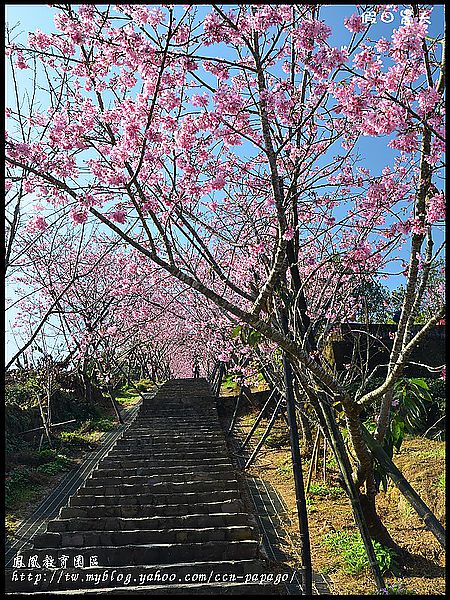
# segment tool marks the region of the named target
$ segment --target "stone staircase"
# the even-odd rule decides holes
[[[170,381],[160,388],[154,397],[145,399],[135,420],[78,491],[60,511],[59,517],[48,522],[47,531],[33,538],[34,550],[23,551],[12,569],[6,570],[7,593],[149,594],[283,594],[282,586],[261,585],[259,577],[269,570],[261,555],[258,531],[253,517],[245,510],[219,421],[215,404],[206,379],[181,379]]]

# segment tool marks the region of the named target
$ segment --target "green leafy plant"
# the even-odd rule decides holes
[[[397,416],[403,420],[406,428],[409,433],[413,433],[425,424],[427,415],[426,402],[432,402],[432,398],[429,392],[429,387],[426,381],[420,378],[403,378],[396,382],[394,393],[394,402],[398,402],[397,410],[395,411]]]
[[[326,466],[331,469],[336,469],[337,467],[337,462],[334,456],[333,456],[326,461]]]
[[[307,496],[306,499],[306,505],[307,513],[310,514],[317,512],[318,512],[318,509],[312,498],[311,498]]]
[[[276,470],[278,474],[286,476],[291,476],[292,474],[292,465],[290,461],[286,461],[286,462],[278,466]]]
[[[57,454],[54,460],[50,462],[45,463],[37,467],[37,472],[46,474],[50,475],[54,475],[59,473],[67,469],[67,466],[71,463],[70,459],[66,456],[61,454]]]
[[[401,378],[395,384],[389,424],[383,442],[383,449],[389,457],[393,457],[394,449],[399,453],[406,433],[413,433],[423,427],[426,422],[427,416],[426,402],[432,402],[428,385],[424,379],[416,378]],[[387,472],[379,464],[375,462],[374,473],[377,486],[382,486],[383,490],[387,492],[388,482]],[[376,422],[369,420],[364,423],[369,432],[373,433],[376,428]]]
[[[91,422],[91,425],[90,430],[93,431],[108,431],[112,430],[116,428],[116,424],[114,420],[109,418],[101,418],[95,420]]]
[[[8,473],[5,479],[5,501],[6,507],[16,501],[21,494],[23,490],[29,486],[32,480],[31,477],[31,468],[24,465],[19,465]]]
[[[237,325],[233,330],[231,336],[235,338],[239,337],[242,343],[246,344],[253,347],[260,343],[262,338],[262,334],[254,329],[247,325]]]
[[[52,449],[45,449],[38,452],[37,455],[41,463],[45,463],[54,460],[58,454],[56,450]]]
[[[370,566],[362,539],[359,533],[354,533],[343,531],[330,532],[325,536],[323,541],[326,547],[340,555],[344,563],[344,571],[349,574],[357,575]],[[392,549],[382,546],[379,542],[372,541],[377,561],[382,573],[389,572],[395,575],[400,573],[398,565],[396,561],[396,553]]]
[[[312,483],[309,489],[309,495],[315,495],[321,497],[325,497],[336,498],[341,497],[345,495],[345,491],[341,487],[337,486],[327,485],[322,484]]]
[[[60,432],[60,438],[64,445],[81,448],[91,448],[94,446],[93,442],[88,439],[85,434],[76,431],[70,432]]]

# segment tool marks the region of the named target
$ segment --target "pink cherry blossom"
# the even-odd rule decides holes
[[[353,14],[349,17],[344,19],[344,23],[346,28],[350,31],[355,33],[359,33],[365,30],[367,26],[363,22],[361,16]]]

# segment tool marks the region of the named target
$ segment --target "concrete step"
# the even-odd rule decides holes
[[[175,431],[185,432],[189,431],[193,433],[197,432],[208,431],[218,432],[222,430],[219,421],[215,417],[202,420],[196,419],[195,421],[192,419],[185,423],[181,422],[180,417],[172,417],[178,422],[179,428]],[[153,417],[137,417],[126,431],[148,431],[153,429],[157,430],[159,429],[163,432],[168,431],[169,426],[167,417],[153,415]]]
[[[49,522],[47,526],[47,532],[101,531],[124,531],[141,529],[148,531],[153,530],[235,526],[243,526],[248,524],[248,514],[241,512],[237,513],[217,513],[159,517],[161,516],[132,518],[112,517],[56,519]]]
[[[228,500],[237,500],[239,497],[239,491],[236,488],[228,490],[180,493],[142,494],[137,496],[132,494],[128,495],[76,495],[71,497],[69,501],[69,506],[97,506],[104,505],[108,506],[115,505],[162,506],[170,503],[175,504],[193,504],[216,502],[222,502]]]
[[[61,508],[59,514],[59,518],[63,519],[74,518],[92,518],[115,517],[131,518],[138,517],[166,517],[199,514],[204,514],[241,512],[243,508],[242,503],[240,499],[231,499],[212,502],[185,503],[158,505],[146,505],[142,506],[137,504],[107,505],[106,504],[94,506],[69,506]]]
[[[184,482],[160,481],[148,479],[146,483],[120,483],[112,485],[87,486],[79,488],[77,495],[110,496],[116,495],[121,496],[127,495],[158,494],[181,493],[221,491],[233,489],[237,489],[237,480],[234,478],[230,480],[205,480]]]
[[[212,397],[207,380],[172,380],[146,397],[139,409],[137,417],[59,514],[47,526],[47,532],[34,537],[35,549],[22,552],[25,564],[31,556],[41,563],[50,557],[57,563],[66,556],[69,565],[65,568],[41,569],[47,575],[37,582],[32,580],[15,581],[7,588],[33,595],[60,593],[91,595],[103,594],[148,595],[235,595],[265,593],[268,587],[243,585],[245,574],[264,571],[254,519],[245,510],[217,412],[217,399]],[[241,574],[241,579],[212,581],[203,579],[206,573]],[[157,569],[167,577],[175,572],[175,578],[168,583],[152,578]],[[83,556],[86,565],[95,557],[95,567],[76,568],[76,558]],[[57,586],[49,584],[58,573]],[[34,571],[18,569],[21,575]]]
[[[184,442],[189,441],[192,443],[196,442],[219,441],[224,442],[223,434],[220,432],[213,434],[205,432],[200,434],[193,434],[189,432],[181,434],[178,431],[176,436],[168,432],[162,433],[158,433],[148,432],[145,434],[140,433],[136,434],[129,434],[128,432],[118,441],[129,441],[147,443],[166,443],[168,440]]]
[[[254,595],[262,596],[273,595],[286,595],[286,590],[282,591],[278,588],[269,584],[262,585],[258,584],[248,584],[219,583],[210,585],[204,584],[197,584],[166,586],[138,586],[115,588],[93,588],[75,593],[80,593],[84,595],[97,595],[101,594],[116,595],[170,595],[213,595],[217,596],[230,595],[237,595],[241,596]],[[70,594],[75,592],[67,592]]]
[[[223,443],[224,441],[223,434],[218,433],[214,434],[209,434],[193,435],[188,432],[186,434],[173,436],[168,432],[164,434],[154,434],[148,433],[145,435],[140,434],[135,436],[131,435],[126,435],[119,439],[117,443],[119,444],[125,442],[131,443],[154,444],[167,444],[168,442],[186,444],[186,443],[197,444],[202,444],[218,442]]]
[[[94,476],[87,479],[84,484],[85,487],[92,487],[118,485],[124,484],[153,485],[156,483],[170,482],[177,483],[185,483],[201,481],[211,481],[214,476],[214,481],[237,480],[234,472],[230,470],[224,470],[216,472],[197,472],[190,470],[189,472],[181,473],[141,475],[127,475],[124,469],[121,475],[112,476],[114,475],[107,476],[108,471],[102,471],[104,477]]]
[[[81,553],[88,564],[91,557],[97,557],[98,565],[106,567],[145,564],[151,565],[158,564],[168,564],[182,562],[253,559],[258,558],[259,546],[258,541],[250,540],[243,540],[239,541],[216,541],[208,542],[167,544],[169,543],[151,544],[137,544],[122,546],[84,546]],[[25,550],[21,553],[24,558],[24,563],[28,564],[30,557],[37,557],[38,564],[42,565],[45,557],[50,555],[55,558],[56,564],[60,564],[61,556],[68,556],[68,564],[72,564],[75,557],[80,555],[80,547],[73,547],[65,546],[64,548],[46,549]]]
[[[223,465],[229,459],[221,457],[205,458],[200,461],[196,458],[182,459],[171,457],[162,459],[158,457],[136,458],[112,457],[106,456],[99,464],[100,469],[156,468],[163,472],[170,467],[182,470],[183,466],[187,469],[191,467],[201,466],[203,468],[206,466]],[[231,462],[227,463],[231,466]]]
[[[196,584],[174,585],[170,586],[162,585],[155,586],[139,585],[111,587],[88,587],[84,589],[70,590],[62,591],[28,592],[27,595],[38,597],[46,597],[49,595],[59,595],[61,594],[69,596],[77,594],[86,596],[91,595],[155,595],[159,596],[164,595],[237,595],[241,596],[254,595],[262,596],[273,595],[286,595],[285,587],[283,586],[284,591],[270,584],[248,584],[219,583],[210,585],[204,584]]]
[[[175,466],[162,466],[139,467],[124,469],[107,469],[99,468],[93,471],[91,475],[92,479],[87,480],[110,478],[118,478],[130,476],[158,476],[164,478],[168,478],[181,476],[193,474],[203,477],[209,476],[212,472],[220,478],[224,478],[227,473],[235,473],[231,470],[230,461],[220,463],[215,463],[211,465],[207,465],[203,464],[195,468],[191,466],[190,468]]]
[[[50,532],[36,535],[33,539],[34,548],[52,548],[79,547],[122,546],[156,544],[186,544],[216,542],[248,540],[256,540],[255,530],[249,526],[237,526],[215,527],[150,530],[98,531]]]
[[[138,448],[130,450],[122,449],[113,450],[105,457],[112,460],[116,459],[148,460],[161,461],[178,459],[180,464],[186,460],[196,460],[199,465],[205,459],[220,459],[225,460],[229,458],[225,449],[218,448],[202,449],[196,449],[178,450],[172,447],[167,449],[159,448],[155,449],[149,448],[148,449]]]
[[[155,414],[151,417],[137,416],[126,432],[133,431],[150,432],[153,428],[160,429],[165,433],[171,424],[169,421],[175,421],[179,424],[179,429],[173,431],[174,435],[179,435],[180,433],[189,432],[193,434],[199,434],[210,431],[219,434],[221,425],[218,419],[214,414],[201,419],[198,415],[173,415],[171,416],[159,414]]]
[[[5,574],[6,590],[17,589],[24,592],[41,592],[57,590],[61,591],[89,587],[103,588],[107,586],[116,586],[126,590],[133,584],[162,586],[166,588],[173,585],[178,587],[180,583],[195,585],[206,583],[211,576],[217,579],[227,578],[236,581],[254,574],[260,574],[264,571],[261,561],[250,559],[244,559],[239,561],[195,562],[184,562],[171,564],[139,565],[129,565],[112,569],[94,567],[57,569],[6,569]],[[17,580],[22,572],[25,576],[23,581]]]
[[[135,448],[152,448],[157,449],[174,448],[182,450],[192,448],[226,448],[225,440],[217,438],[203,439],[198,438],[193,440],[187,437],[183,439],[170,439],[169,436],[165,439],[152,440],[134,439],[125,438],[118,441],[114,447],[118,450],[131,450]]]
[[[190,427],[194,429],[202,425],[206,425],[216,427],[220,426],[216,414],[187,413],[184,409],[179,411],[179,414],[173,413],[174,414],[160,412],[156,413],[148,413],[140,414],[136,417],[140,427],[146,426],[150,426],[153,424],[159,424],[164,428],[174,424],[181,427]]]

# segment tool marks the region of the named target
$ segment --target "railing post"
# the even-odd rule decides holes
[[[297,509],[299,524],[301,544],[301,552],[303,571],[304,575],[303,580],[303,593],[306,595],[312,595],[312,568],[310,542],[307,510],[302,468],[298,431],[298,427],[296,418],[295,401],[293,391],[292,367],[285,353],[283,351],[282,359],[283,363],[286,394],[286,402],[290,436],[290,441]]]
[[[223,378],[223,376],[225,369],[225,364],[222,362],[220,362],[219,365],[216,389],[214,390],[215,396],[219,396],[220,394],[220,390]]]
[[[239,451],[243,451],[245,447],[248,443],[263,417],[267,408],[272,400],[272,399],[276,392],[276,388],[273,388],[268,399],[267,400],[264,405],[251,428],[246,437],[238,449]]]
[[[245,464],[244,469],[247,469],[251,465],[270,432],[272,428],[281,409],[282,404],[284,399],[281,395],[270,420],[261,438],[255,448],[252,454]]]
[[[237,418],[239,407],[240,402],[242,394],[241,390],[238,396],[237,397],[234,410],[230,424],[227,433],[227,435],[231,435],[232,432],[234,428]]]

